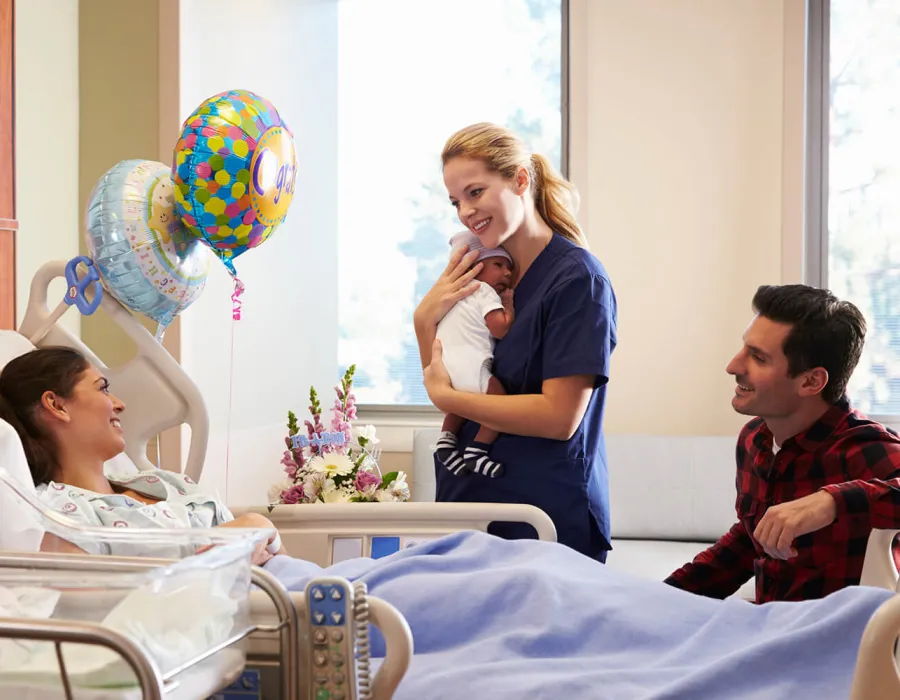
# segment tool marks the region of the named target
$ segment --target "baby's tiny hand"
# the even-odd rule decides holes
[[[513,301],[514,293],[513,289],[509,288],[500,293],[501,303],[506,307],[513,306]]]

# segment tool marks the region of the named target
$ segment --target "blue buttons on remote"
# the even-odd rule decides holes
[[[342,587],[325,584],[323,585],[316,585],[311,588],[309,596],[310,600],[310,619],[315,626],[340,626],[344,624],[345,618],[345,603]]]

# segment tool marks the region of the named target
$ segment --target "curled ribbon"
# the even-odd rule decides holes
[[[244,285],[236,276],[234,279],[234,290],[231,298],[233,306],[232,310],[233,320],[241,320],[241,310],[242,302],[240,301],[240,297],[244,291]]]

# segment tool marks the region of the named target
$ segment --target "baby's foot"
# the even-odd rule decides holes
[[[501,476],[504,470],[503,464],[491,459],[488,454],[489,445],[478,443],[474,443],[473,445],[466,448],[464,452],[464,459],[467,470],[493,478]]]
[[[458,450],[458,444],[456,435],[448,431],[444,431],[438,440],[436,446],[436,453],[439,461],[450,471],[454,474],[458,475],[466,470],[466,463],[463,457]]]

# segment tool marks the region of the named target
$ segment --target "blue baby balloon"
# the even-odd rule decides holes
[[[105,289],[129,310],[148,316],[159,324],[156,339],[161,342],[165,331],[172,320],[198,298],[205,286],[212,255],[203,241],[189,234],[175,211],[170,167],[158,162],[139,160],[126,160],[115,165],[98,180],[90,196],[86,213],[86,239],[89,256],[94,261]]]

